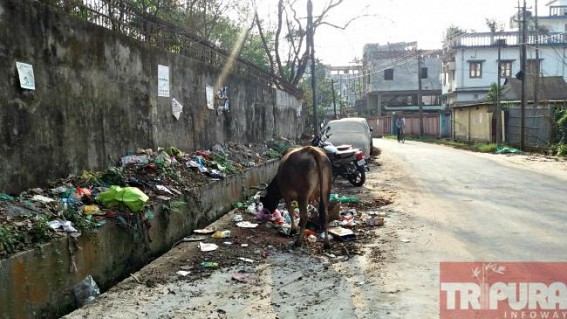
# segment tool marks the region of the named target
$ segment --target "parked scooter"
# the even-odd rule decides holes
[[[366,161],[363,152],[358,149],[354,148],[350,145],[341,145],[336,147],[331,143],[326,141],[331,135],[329,126],[326,130],[321,130],[321,132],[313,138],[311,145],[318,147],[323,148],[331,162],[332,166],[333,177],[335,180],[337,176],[341,176],[348,180],[353,186],[359,187],[363,185],[365,181],[365,177],[366,173],[369,169]]]

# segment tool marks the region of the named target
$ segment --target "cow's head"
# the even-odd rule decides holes
[[[276,175],[267,187],[263,195],[261,195],[260,200],[265,208],[271,213],[277,208],[279,202],[282,197]]]

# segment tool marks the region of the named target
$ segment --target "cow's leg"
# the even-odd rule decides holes
[[[328,199],[325,199],[324,196],[320,198],[319,207],[319,222],[322,228],[323,228],[324,236],[324,248],[329,250],[330,246],[328,232]]]
[[[290,216],[291,224],[290,231],[290,235],[294,235],[295,234],[297,230],[296,231],[295,223],[293,215],[293,209],[291,204],[291,200],[285,199],[284,197],[284,201],[287,209]]]
[[[299,235],[297,239],[296,238],[295,246],[298,247],[302,246],[304,234],[305,229],[307,224],[308,214],[307,208],[308,204],[308,200],[309,199],[306,198],[302,199],[298,199],[298,203],[300,214],[300,226]]]

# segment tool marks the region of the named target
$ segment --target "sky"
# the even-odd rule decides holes
[[[440,49],[444,32],[449,26],[453,25],[468,31],[489,32],[484,19],[488,18],[504,24],[505,31],[510,29],[509,22],[512,15],[517,12],[518,0],[345,0],[343,4],[332,12],[329,21],[335,24],[341,24],[353,17],[360,16],[365,14],[370,16],[361,18],[353,22],[345,31],[324,26],[317,30],[315,41],[315,55],[325,63],[335,66],[350,65],[356,58],[361,59],[364,43],[376,43],[385,44],[389,43],[417,41],[418,49]],[[550,0],[538,0],[538,16],[547,15],[548,11],[545,5]],[[327,0],[313,0],[314,14],[317,14],[318,10]],[[526,0],[528,9],[534,9],[536,0]]]

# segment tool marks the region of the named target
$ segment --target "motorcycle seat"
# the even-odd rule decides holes
[[[334,153],[334,156],[338,158],[346,158],[354,155],[358,150],[359,149],[350,149],[348,150],[340,150]]]
[[[348,150],[348,149],[352,148],[352,145],[344,144],[338,146],[334,146],[340,151]]]

